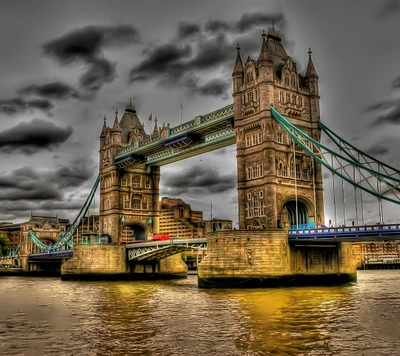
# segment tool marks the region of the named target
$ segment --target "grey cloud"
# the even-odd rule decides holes
[[[68,64],[77,60],[91,61],[99,55],[102,47],[110,44],[117,45],[122,44],[139,43],[139,32],[133,27],[129,25],[120,25],[118,26],[87,26],[68,33],[58,38],[48,42],[43,45],[43,50],[46,55],[53,57],[63,64]]]
[[[177,174],[170,173],[165,177],[164,183],[168,194],[178,196],[184,193],[188,193],[189,192],[198,194],[211,193],[223,193],[236,188],[236,177],[234,173],[222,176],[220,174],[215,168],[206,168],[201,165],[196,165],[180,173],[175,173]]]
[[[368,154],[375,157],[376,156],[380,156],[385,155],[389,153],[389,149],[381,144],[378,144],[378,145],[371,147],[365,151]]]
[[[19,90],[18,94],[36,95],[48,98],[63,100],[70,98],[79,98],[79,92],[67,84],[59,81],[53,82],[41,85],[33,85],[27,86]]]
[[[378,117],[378,118],[369,125],[373,126],[377,126],[384,123],[399,124],[400,124],[400,106],[394,106],[391,111]]]
[[[89,158],[78,158],[70,162],[68,166],[62,165],[58,166],[56,170],[48,175],[51,181],[56,181],[60,188],[77,187],[94,177],[96,170],[96,166],[94,162]]]
[[[365,109],[364,111],[367,112],[371,112],[381,110],[385,110],[391,108],[395,103],[395,101],[393,100],[382,100],[382,101],[372,104]]]
[[[9,115],[13,115],[23,113],[29,110],[33,110],[35,109],[47,112],[53,108],[54,106],[49,100],[43,99],[26,100],[19,97],[9,99],[0,99],[0,112]]]
[[[178,29],[178,37],[182,39],[185,39],[194,35],[198,34],[201,30],[201,29],[200,25],[196,24],[180,22]]]
[[[386,0],[382,5],[378,12],[378,17],[383,18],[388,18],[394,15],[395,13],[400,11],[400,1],[398,0]]]
[[[223,80],[219,79],[215,79],[210,81],[203,85],[199,85],[199,78],[193,75],[189,75],[183,82],[184,88],[192,94],[196,94],[204,96],[219,96],[224,99],[228,99],[227,91],[231,85],[230,81]]]
[[[17,169],[6,175],[0,176],[0,203],[0,212],[1,206],[5,206],[5,201],[9,207],[11,201],[24,201],[25,205],[34,200],[37,209],[49,209],[57,204],[57,201],[68,202],[68,199],[64,200],[64,194],[63,193],[66,188],[76,188],[91,180],[95,176],[94,162],[89,158],[78,158],[68,163],[68,166],[61,165],[54,169],[39,173],[30,167],[24,167]],[[66,209],[67,207],[62,204],[56,208]],[[73,204],[74,208],[79,208],[82,204],[77,205]],[[51,201],[46,203],[49,199]]]
[[[91,92],[96,92],[100,90],[104,83],[112,82],[115,78],[115,65],[104,59],[94,59],[91,63],[88,69],[79,79],[80,86]]]
[[[32,154],[44,149],[51,149],[59,146],[59,144],[66,142],[74,130],[70,127],[58,127],[53,123],[36,118],[29,122],[22,122],[11,128],[0,132],[0,151],[7,153],[12,153],[19,152],[27,154]]]
[[[173,43],[169,44],[165,44],[146,49],[143,54],[148,57],[130,71],[130,82],[147,79],[152,79],[153,76],[158,77],[161,73],[164,77],[169,76],[173,78],[176,76],[180,77],[183,74],[181,60],[187,58],[191,53],[191,48],[187,45],[180,47]]]
[[[61,199],[61,193],[54,183],[50,181],[44,181],[31,167],[23,167],[3,176],[0,176],[0,186],[2,189],[0,192],[0,201],[9,200],[36,200],[57,199]]]
[[[93,93],[99,91],[104,84],[112,82],[115,78],[115,64],[102,57],[101,51],[103,47],[112,46],[116,46],[139,43],[139,32],[133,27],[129,25],[121,25],[117,26],[87,26],[68,33],[43,45],[43,53],[54,58],[61,64],[70,64],[77,61],[82,61],[88,64],[88,69],[79,79],[81,87]]]
[[[256,39],[250,36],[249,31],[262,25],[266,25],[274,20],[284,24],[284,16],[280,14],[249,13],[244,15],[237,22],[229,22],[210,20],[204,24],[205,32],[201,31],[201,25],[182,23],[178,29],[179,42],[175,38],[170,43],[154,45],[150,47],[143,52],[144,59],[131,69],[129,79],[130,83],[137,81],[156,80],[160,83],[167,81],[171,84],[180,85],[182,79],[188,71],[211,70],[220,67],[226,68],[233,64],[235,56],[235,48],[238,38],[245,39],[245,50],[254,50],[261,45],[261,36]],[[232,38],[233,34],[236,38],[233,42]]]
[[[400,88],[400,76],[398,76],[398,77],[394,79],[392,83],[392,87],[393,89],[397,89]]]
[[[213,20],[208,21],[205,25],[205,30],[213,33],[221,31],[221,30],[225,32],[229,31],[239,33],[237,32],[247,31],[255,27],[264,26],[274,21],[279,25],[283,25],[285,19],[283,13],[270,14],[259,12],[254,12],[252,13],[245,13],[239,20],[232,22]]]

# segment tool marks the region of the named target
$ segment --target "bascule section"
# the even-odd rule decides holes
[[[263,33],[260,53],[257,60],[248,57],[243,64],[238,44],[236,61],[233,72],[233,88],[238,174],[238,204],[240,229],[303,228],[321,226],[324,222],[323,188],[322,183],[321,165],[306,153],[303,148],[293,140],[271,114],[271,105],[301,130],[319,142],[321,133],[318,124],[320,114],[319,105],[318,76],[309,52],[308,66],[304,75],[298,73],[296,64],[287,53],[282,43],[279,33],[272,25],[267,34]]]

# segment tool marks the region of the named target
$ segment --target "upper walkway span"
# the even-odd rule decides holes
[[[114,162],[118,167],[122,167],[135,163],[145,163],[146,165],[161,166],[230,145],[236,142],[235,130],[233,130],[234,118],[233,103],[222,108],[202,116],[196,116],[194,119],[172,128],[167,127],[165,134],[161,134],[142,141],[135,141],[132,145],[118,149]]]

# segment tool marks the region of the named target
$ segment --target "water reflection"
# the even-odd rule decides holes
[[[361,271],[358,283],[341,287],[284,288],[272,289],[203,290],[197,288],[196,276],[189,276],[188,280],[148,282],[69,282],[52,279],[7,277],[0,280],[0,344],[5,355],[190,355],[360,355],[396,355],[400,349],[400,298],[398,294],[398,281],[400,271]]]

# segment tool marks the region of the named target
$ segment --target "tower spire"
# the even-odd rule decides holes
[[[316,76],[314,77],[318,78],[317,71],[316,73],[315,67],[311,58],[312,52],[310,47],[308,52],[309,58],[306,72],[306,76]]]
[[[121,131],[121,130],[118,120],[118,111],[116,108],[115,114],[115,118],[114,123],[112,128],[113,130],[117,130]]]
[[[101,133],[100,138],[102,138],[106,137],[107,132],[106,117],[105,115],[104,118],[103,127]]]
[[[259,65],[262,64],[266,63],[267,61],[272,62],[272,60],[267,47],[267,43],[266,38],[267,36],[264,30],[263,29],[262,38],[262,43],[261,47],[260,54],[257,61]]]
[[[243,67],[243,63],[240,54],[240,48],[239,44],[237,44],[236,51],[237,51],[237,55],[234,67],[233,75],[238,74],[240,75],[241,74],[243,75],[244,70]]]

